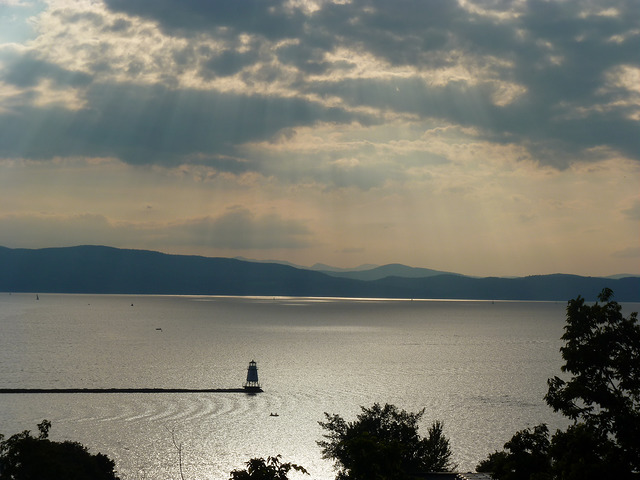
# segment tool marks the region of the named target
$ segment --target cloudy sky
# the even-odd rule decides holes
[[[320,262],[342,267],[393,262],[476,275],[523,275],[561,272],[587,275],[640,274],[640,5],[638,0],[584,1],[547,0],[0,0],[0,245],[27,248],[95,244],[186,254],[285,260],[305,266]]]

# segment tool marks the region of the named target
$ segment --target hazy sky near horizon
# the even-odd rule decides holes
[[[0,0],[0,246],[33,248],[93,244],[187,254],[285,260],[306,266],[319,262],[346,268],[366,263],[397,263],[483,276],[570,273],[586,275],[640,274],[640,4],[638,0],[586,1],[539,0]]]

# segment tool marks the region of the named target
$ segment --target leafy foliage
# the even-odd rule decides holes
[[[0,480],[119,480],[114,471],[114,462],[106,456],[100,453],[93,455],[88,452],[86,447],[76,442],[56,442],[48,440],[48,432],[52,424],[45,419],[38,427],[39,431],[38,437],[33,437],[28,430],[21,432],[6,439],[0,434]]]
[[[588,306],[580,296],[568,302],[565,332],[562,337],[565,343],[560,350],[565,363],[560,370],[571,375],[567,381],[557,377],[548,380],[548,392],[545,397],[547,404],[575,422],[565,431],[557,431],[549,440],[547,427],[542,425],[530,430],[518,432],[505,445],[505,451],[492,453],[488,459],[480,463],[477,470],[492,472],[494,477],[501,480],[522,479],[536,480],[543,479],[582,480],[608,478],[634,478],[634,472],[640,471],[640,329],[636,312],[624,319],[619,304],[613,300],[613,291],[605,288],[598,297],[600,302]]]
[[[407,479],[421,472],[432,471],[448,471],[454,468],[450,460],[451,452],[448,439],[444,436],[441,422],[434,422],[430,428],[428,438],[421,438],[418,433],[418,424],[425,411],[410,413],[389,404],[382,405],[375,403],[371,408],[361,407],[362,411],[354,422],[348,422],[338,415],[325,413],[326,422],[318,422],[327,433],[323,435],[326,439],[317,443],[322,449],[323,458],[334,460],[338,472],[337,480],[346,480]]]
[[[264,458],[254,458],[245,463],[247,467],[245,470],[235,470],[231,472],[230,480],[287,480],[289,471],[294,470],[305,474],[309,474],[304,468],[298,465],[290,463],[281,463],[279,454],[275,457],[269,457],[265,460]]]
[[[586,305],[581,296],[569,302],[567,310],[567,323],[563,337],[565,345],[560,349],[565,363],[561,371],[570,373],[572,377],[568,382],[556,377],[548,381],[549,388],[545,399],[552,408],[573,420],[583,422],[589,429],[609,435],[619,448],[619,455],[628,460],[632,468],[640,471],[640,326],[637,321],[637,313],[632,313],[629,318],[623,318],[620,304],[611,300],[613,292],[606,288],[598,297],[603,304]]]
[[[537,480],[544,480],[551,479],[551,464],[549,454],[550,444],[548,428],[544,423],[531,429],[519,431],[504,445],[505,451],[491,453],[488,459],[481,462],[477,468],[477,472],[492,472],[495,478],[503,480],[518,480],[522,479]]]
[[[571,426],[565,431],[558,430],[553,437],[551,442],[550,455],[553,462],[553,468],[554,478],[565,480],[600,480],[608,478],[623,479],[637,478],[631,473],[628,463],[619,454],[619,447],[608,437],[606,433],[592,428],[583,423],[578,423]]]

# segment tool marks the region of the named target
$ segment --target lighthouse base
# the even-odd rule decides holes
[[[263,392],[262,388],[259,386],[244,386],[244,391],[247,393],[259,393]]]

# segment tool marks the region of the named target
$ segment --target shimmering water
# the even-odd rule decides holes
[[[249,360],[256,359],[265,393],[253,396],[242,394],[55,394],[0,395],[0,432],[7,435],[26,429],[34,430],[43,418],[53,421],[52,439],[74,439],[113,458],[123,479],[179,479],[178,454],[171,437],[182,446],[184,474],[186,479],[227,479],[231,470],[241,467],[251,457],[281,454],[284,460],[304,465],[315,479],[334,479],[331,463],[322,459],[316,441],[321,439],[323,412],[338,413],[351,420],[359,411],[359,406],[388,402],[413,412],[425,408],[423,434],[434,419],[443,421],[460,470],[472,470],[480,459],[501,446],[516,430],[545,421],[553,428],[565,424],[543,402],[547,378],[559,373],[559,350],[566,304],[538,302],[485,302],[203,297],[58,295],[0,294],[0,388],[139,387],[230,388],[242,385]]]

